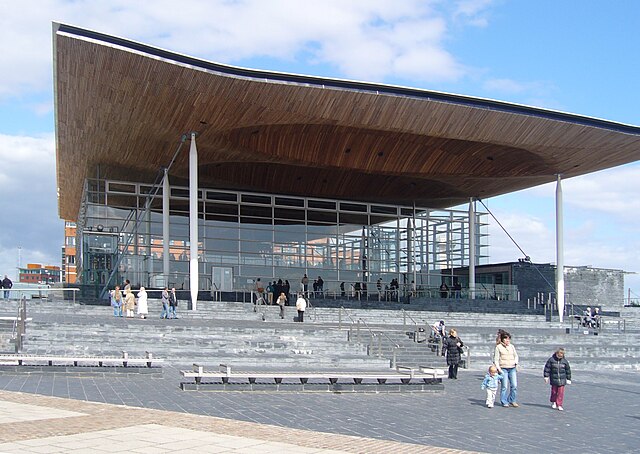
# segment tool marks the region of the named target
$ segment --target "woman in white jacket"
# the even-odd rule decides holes
[[[148,296],[146,291],[144,287],[140,287],[138,294],[138,313],[142,319],[146,319],[148,314]]]

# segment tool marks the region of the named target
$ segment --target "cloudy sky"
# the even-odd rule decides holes
[[[640,2],[629,0],[606,2],[595,0],[538,0],[534,2],[511,0],[318,0],[311,2],[287,0],[183,0],[179,1],[91,0],[0,0],[0,199],[2,203],[0,230],[0,273],[15,277],[19,252],[22,265],[28,262],[59,264],[63,237],[63,223],[57,216],[52,79],[52,20],[111,34],[209,60],[252,68],[387,83],[456,93],[549,108],[640,126],[640,32]],[[565,206],[565,263],[640,272],[640,162],[586,176],[567,180],[563,184]],[[547,185],[484,201],[530,258],[537,262],[555,262],[555,185]],[[522,255],[495,223],[491,223],[490,253],[494,262],[517,260]],[[626,281],[634,297],[640,296],[640,275],[628,275]]]

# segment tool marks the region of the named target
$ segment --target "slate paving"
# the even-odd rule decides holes
[[[540,376],[540,371],[524,370],[519,373],[519,408],[486,408],[480,384],[484,374],[482,370],[465,370],[460,372],[458,380],[446,380],[444,392],[421,394],[360,394],[251,392],[253,393],[180,391],[179,367],[166,366],[163,378],[133,377],[73,377],[50,374],[16,375],[0,375],[0,388],[6,392],[28,393],[35,400],[28,403],[37,405],[38,396],[53,396],[67,399],[67,410],[83,412],[80,401],[97,402],[158,410],[213,417],[258,424],[262,427],[276,426],[271,430],[283,438],[272,441],[290,442],[289,430],[311,431],[315,434],[331,434],[361,437],[382,442],[394,442],[413,447],[406,452],[417,452],[418,446],[440,452],[444,449],[504,453],[552,452],[557,453],[624,453],[640,451],[640,383],[636,372],[579,372],[567,389],[564,413],[551,409],[548,401],[549,389]],[[350,452],[378,452],[369,450],[360,451],[356,445],[339,447]],[[385,446],[380,452],[389,452],[390,446]],[[12,393],[0,393],[0,401],[5,396]]]

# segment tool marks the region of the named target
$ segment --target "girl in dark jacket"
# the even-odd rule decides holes
[[[463,343],[457,335],[457,331],[452,328],[449,332],[449,336],[444,343],[444,347],[446,350],[446,359],[449,367],[448,374],[448,379],[457,379],[458,366],[460,362]]]
[[[544,376],[545,382],[551,384],[551,391],[550,402],[552,402],[552,408],[563,411],[564,390],[565,384],[571,384],[571,371],[569,363],[565,357],[565,349],[560,347],[556,351],[547,361],[544,368]]]

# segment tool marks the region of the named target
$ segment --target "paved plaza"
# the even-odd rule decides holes
[[[107,373],[104,377],[77,377],[55,374],[0,374],[0,452],[182,452],[192,448],[195,452],[261,453],[266,452],[321,453],[456,452],[460,451],[511,453],[549,452],[560,453],[624,453],[640,451],[640,385],[637,372],[574,372],[573,384],[568,387],[564,412],[552,410],[548,402],[548,388],[537,370],[522,370],[519,375],[519,408],[486,408],[480,386],[483,370],[461,370],[458,380],[446,380],[444,393],[393,393],[365,394],[259,392],[250,393],[181,391],[179,369],[165,365],[163,378]]]

